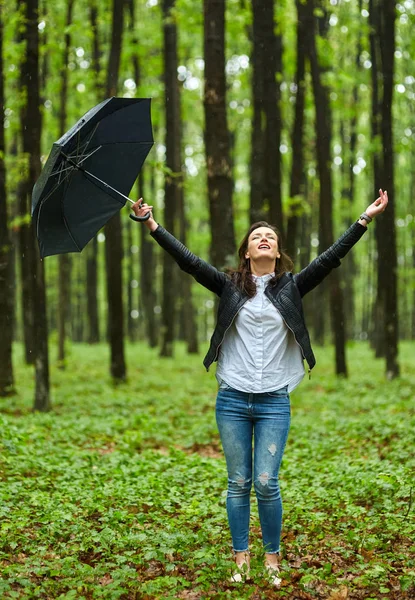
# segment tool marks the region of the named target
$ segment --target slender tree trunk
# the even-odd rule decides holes
[[[187,351],[191,354],[197,354],[199,350],[198,344],[196,312],[193,304],[192,293],[192,281],[187,273],[180,271],[180,281],[182,304],[181,310],[184,333],[184,338],[187,344]],[[180,238],[183,244],[187,246],[187,232],[188,224],[186,219],[183,187],[179,191],[179,203],[178,210],[179,214]]]
[[[122,286],[122,264],[123,254],[121,220],[120,213],[117,213],[107,224],[105,228],[106,242],[105,247],[106,253],[108,313],[108,331],[111,354],[111,365],[110,370],[112,377],[116,380],[124,380],[126,376],[126,369],[124,353],[124,328]],[[108,65],[106,97],[116,96],[117,91],[124,19],[124,0],[113,0],[111,45]]]
[[[181,157],[181,138],[180,101],[177,74],[178,61],[177,54],[177,28],[173,11],[175,4],[175,0],[163,0],[164,60],[165,101],[166,129],[166,168],[167,172],[165,178],[165,221],[167,229],[176,235],[175,224],[179,203],[179,188],[182,184]],[[163,291],[162,306],[162,338],[160,356],[168,357],[173,355],[173,345],[174,339],[177,287],[179,279],[176,265],[168,254],[163,253],[163,274],[162,287]]]
[[[370,44],[372,68],[371,67],[372,89],[372,103],[371,128],[372,140],[377,144],[380,140],[381,100],[380,102],[382,84],[380,72],[381,68],[381,58],[378,37],[380,29],[379,17],[380,18],[378,3],[374,0],[369,0]],[[382,285],[382,279],[384,267],[379,257],[377,261],[377,287],[376,300],[373,307],[373,330],[371,333],[371,342],[374,349],[376,357],[385,356],[385,342],[384,329],[383,325],[385,321],[384,285]],[[373,165],[374,185],[373,189],[374,197],[377,197],[378,191],[378,184],[382,179],[382,167],[379,152],[373,152]],[[384,220],[378,218],[375,223],[375,235],[378,249],[382,244]]]
[[[26,98],[26,103],[22,111],[23,151],[28,158],[29,165],[26,192],[25,214],[29,213],[30,193],[40,173],[40,150],[41,128],[39,69],[38,0],[26,0],[24,7],[25,22],[23,37],[26,42],[25,58],[21,67],[21,82]],[[34,227],[29,227],[26,243],[27,253],[24,258],[24,262],[28,263],[32,294],[32,304],[34,311],[34,338],[36,342],[35,363],[35,377],[36,381],[34,407],[35,410],[45,411],[50,410],[48,341],[45,285],[44,274],[44,264],[39,257],[38,245],[35,239]]]
[[[265,204],[264,191],[264,154],[265,150],[263,126],[264,86],[264,69],[265,67],[263,59],[264,51],[264,42],[262,38],[262,9],[260,0],[254,0],[252,3],[253,17],[252,30],[252,89],[253,107],[251,137],[250,184],[250,221],[253,223],[257,221],[268,219],[268,208]]]
[[[280,90],[276,78],[277,73],[282,73],[282,37],[275,34],[274,10],[274,0],[253,0],[252,6],[253,10],[253,77],[252,81],[253,93],[253,115],[252,138],[251,171],[251,197],[250,218],[252,222],[268,218],[283,232],[281,189],[281,160],[280,151],[281,133]]]
[[[211,262],[220,269],[234,264],[236,250],[232,198],[233,184],[229,148],[229,134],[226,110],[225,46],[225,0],[204,0],[204,42],[205,76],[204,106],[205,118],[205,141],[208,191],[211,231]]]
[[[154,243],[149,237],[148,231],[145,227],[141,227],[140,276],[140,283],[141,297],[146,327],[145,328],[146,334],[150,347],[155,348],[158,343],[158,330],[156,318],[154,310],[156,304],[155,277],[156,268],[155,261]],[[144,172],[142,171],[140,175],[140,196],[144,197]],[[151,183],[151,197],[154,197],[155,193],[154,172],[152,172]]]
[[[89,344],[94,344],[100,342],[100,329],[98,303],[98,245],[96,235],[86,249],[86,263],[87,279],[86,283],[87,291],[87,319],[88,317],[87,338]],[[92,57],[92,66],[94,74],[96,94],[99,98],[103,95],[103,91],[101,81],[101,67],[100,62],[102,54],[100,48],[98,26],[98,10],[96,0],[91,0],[89,8],[89,16],[92,35],[92,42],[93,46]]]
[[[383,308],[383,320],[375,320],[375,328],[383,326],[384,354],[386,361],[386,374],[389,379],[399,376],[398,351],[398,313],[397,290],[397,258],[394,197],[394,167],[392,121],[392,112],[394,77],[395,31],[396,8],[394,0],[371,0],[369,4],[370,22],[372,26],[370,39],[372,56],[372,136],[382,140],[382,153],[375,153],[374,159],[375,193],[377,197],[379,183],[386,178],[385,187],[391,200],[387,211],[376,219],[376,233],[378,256],[378,296],[377,301]]]
[[[69,320],[70,307],[71,273],[71,257],[67,254],[59,255],[58,298],[58,363],[61,369],[65,367],[65,354],[66,324]],[[74,0],[67,0],[65,44],[62,63],[61,72],[60,109],[59,110],[59,132],[61,137],[65,133],[67,122],[68,77],[69,72],[68,65],[69,54],[71,43],[70,27],[72,23],[72,19]]]
[[[87,306],[88,328],[87,340],[89,344],[94,344],[99,343],[100,339],[99,322],[98,299],[98,244],[96,236],[95,236],[87,248],[86,268],[87,280]]]
[[[149,343],[150,347],[156,347],[158,342],[158,334],[154,309],[156,304],[155,277],[155,261],[154,244],[150,237],[146,228],[142,226],[140,230],[140,308],[145,335]],[[132,35],[132,42],[134,46],[138,48],[139,41],[135,32],[135,0],[128,0],[128,4],[130,17],[130,27]],[[141,82],[141,71],[138,51],[132,55],[134,79],[139,91]],[[145,188],[145,177],[149,169],[144,165],[140,173],[139,184],[139,195],[144,198],[146,197]],[[149,203],[153,203],[155,193],[154,174],[154,170],[152,170],[150,180],[151,199]]]
[[[379,38],[382,57],[383,85],[382,112],[383,172],[386,176],[386,187],[391,201],[387,211],[380,216],[384,223],[384,232],[385,236],[382,240],[381,247],[378,247],[379,261],[382,262],[385,275],[385,312],[386,374],[389,379],[398,377],[400,373],[398,361],[398,309],[397,286],[397,250],[395,220],[394,159],[393,144],[393,117],[392,112],[394,81],[395,31],[396,9],[396,0],[382,0],[382,31]]]
[[[21,298],[23,333],[25,352],[25,364],[35,364],[35,357],[34,309],[33,305],[34,297],[34,278],[31,269],[31,258],[30,251],[33,246],[31,224],[26,220],[22,220],[18,229],[18,252],[21,280]],[[27,217],[30,212],[29,200],[30,190],[27,171],[25,172],[18,182],[16,190],[19,218]],[[25,93],[28,67],[27,66],[28,57],[25,57],[20,73],[19,86],[23,97]],[[28,135],[24,128],[24,124],[27,120],[27,107],[25,103],[20,109],[21,137],[23,141],[22,146],[23,153],[25,148],[24,137]],[[26,6],[23,0],[17,0],[17,9],[20,13],[22,21],[26,21]],[[25,37],[25,29],[18,31],[17,38],[18,42],[22,44],[27,43]]]
[[[315,29],[314,27],[309,38],[308,51],[310,63],[316,111],[317,158],[320,186],[319,236],[320,246],[320,251],[329,247],[334,241],[332,217],[333,207],[333,196],[331,172],[331,154],[330,150],[332,134],[331,129],[331,114],[328,89],[322,82],[322,72],[317,53]],[[335,347],[336,374],[347,376],[345,348],[345,331],[343,297],[340,281],[339,272],[335,269],[330,276],[329,282],[330,296],[330,310]],[[307,6],[310,12],[310,19],[313,18],[315,5],[313,0],[308,0]]]
[[[0,124],[0,329],[1,333],[0,340],[0,396],[5,396],[14,392],[14,382],[12,360],[13,310],[12,263],[12,248],[8,225],[8,220],[6,186],[6,173],[4,157],[5,153],[5,140],[3,118],[5,106],[4,89],[3,44],[3,0],[0,0],[0,112],[2,116]]]
[[[296,86],[296,92],[295,113],[292,134],[292,159],[290,183],[290,200],[289,215],[287,221],[287,228],[286,245],[287,253],[295,260],[296,256],[298,223],[303,212],[304,194],[304,144],[303,140],[304,134],[305,84],[305,69],[306,47],[307,23],[306,18],[307,14],[301,1],[296,1],[298,19],[297,20],[297,60],[295,84]]]

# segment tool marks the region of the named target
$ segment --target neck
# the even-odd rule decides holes
[[[250,268],[252,274],[259,277],[264,275],[271,274],[275,272],[275,261],[267,261],[263,263],[254,262],[251,260]]]

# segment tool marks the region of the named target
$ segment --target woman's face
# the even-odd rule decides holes
[[[278,248],[278,238],[276,233],[271,228],[265,227],[259,227],[252,232],[249,237],[247,251],[244,258],[248,258],[252,261],[266,259],[275,261],[280,255]]]

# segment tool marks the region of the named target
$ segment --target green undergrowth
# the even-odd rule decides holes
[[[187,356],[182,345],[177,346],[175,359],[161,359],[143,344],[128,345],[128,382],[114,386],[108,376],[108,349],[104,346],[73,345],[69,352],[65,371],[52,364],[52,411],[46,414],[32,413],[33,370],[23,365],[21,347],[15,350],[17,395],[0,401],[0,598],[124,599],[227,598],[320,598],[341,599],[415,598],[415,528],[413,498],[415,494],[415,345],[407,343],[401,348],[402,378],[389,382],[384,379],[384,362],[374,359],[366,344],[354,344],[348,348],[350,379],[334,378],[332,349],[317,348],[318,365],[311,376],[292,395],[292,426],[280,476],[285,510],[281,567],[284,586],[277,593],[263,579],[260,532],[254,496],[252,520],[252,582],[241,587],[230,583],[231,549],[225,510],[226,471],[214,419],[216,386],[213,374],[204,372],[200,356]]]

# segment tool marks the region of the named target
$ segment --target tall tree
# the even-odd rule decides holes
[[[276,74],[282,74],[282,38],[280,34],[275,34],[274,0],[253,0],[252,4],[253,14],[253,75],[252,79],[253,95],[253,111],[251,173],[251,197],[250,218],[252,222],[267,217],[283,231],[281,188],[281,157],[280,153],[281,131],[280,89]]]
[[[181,299],[182,303],[181,310],[184,338],[187,345],[187,351],[192,354],[197,354],[198,350],[197,323],[196,314],[192,298],[192,281],[186,272],[180,271],[179,275],[180,277]],[[187,236],[188,224],[185,210],[184,191],[183,186],[180,186],[178,196],[179,237],[183,244],[187,245]]]
[[[34,364],[35,360],[34,308],[33,306],[34,292],[33,288],[34,282],[29,256],[30,249],[33,244],[31,238],[32,234],[29,217],[29,194],[30,194],[28,173],[24,172],[19,180],[16,191],[18,202],[18,212],[20,220],[17,234],[18,240],[18,254],[21,278],[21,302],[23,333],[26,364]],[[26,66],[27,58],[24,58],[19,77],[19,91],[23,99],[25,95],[27,71]],[[24,141],[25,131],[24,126],[27,110],[26,102],[21,102],[20,115],[22,146],[24,152]],[[17,9],[20,13],[20,18],[24,23],[26,19],[24,0],[17,0]],[[23,44],[27,43],[25,39],[25,27],[19,29],[16,36],[19,43]],[[28,171],[27,159],[24,160],[26,170]]]
[[[24,216],[30,214],[30,193],[40,173],[41,168],[40,159],[41,125],[39,71],[39,55],[38,0],[22,0],[20,4],[24,6],[24,15],[23,38],[26,43],[24,58],[21,67],[21,83],[25,101],[22,111],[22,129],[23,151],[28,161],[28,173],[22,214]],[[39,257],[39,250],[35,239],[34,226],[27,229],[26,246],[22,249],[25,253],[23,262],[28,263],[29,273],[29,288],[31,292],[31,303],[35,317],[33,321],[33,339],[36,343],[35,350],[35,372],[36,380],[34,410],[46,411],[50,409],[50,396],[48,342],[44,264]]]
[[[71,258],[69,254],[64,254],[59,256],[58,294],[58,361],[60,368],[64,368],[65,364],[65,354],[66,324],[69,320],[68,317],[70,309],[71,269]],[[62,59],[61,72],[60,107],[59,108],[59,133],[61,137],[66,132],[67,118],[68,86],[68,77],[69,73],[68,64],[71,41],[70,27],[72,23],[72,17],[74,4],[74,0],[67,0],[66,12],[65,33],[64,50]]]
[[[306,21],[306,10],[303,2],[296,0],[297,13],[296,66],[296,70],[295,83],[296,87],[295,108],[294,120],[292,132],[292,160],[290,182],[290,203],[287,223],[286,246],[288,253],[294,260],[296,256],[298,225],[303,210],[304,194],[304,126],[305,104],[305,94],[306,90],[305,83],[306,41],[307,30]]]
[[[4,0],[0,0],[0,113],[1,117],[0,128],[0,329],[1,333],[0,344],[0,396],[5,396],[13,392],[14,384],[12,357],[13,311],[12,264],[12,249],[8,225],[7,199],[6,192],[5,146],[4,123],[4,112],[5,106],[4,85],[3,50],[3,18]]]
[[[154,274],[156,271],[156,256],[154,250],[154,243],[149,238],[147,229],[143,226],[140,230],[141,249],[140,250],[140,286],[141,298],[145,322],[146,334],[150,347],[155,348],[158,343],[158,330],[156,318],[154,310],[156,303],[156,292],[154,278]],[[154,170],[152,167],[150,181],[150,196],[154,197],[155,193]],[[143,170],[140,175],[140,196],[145,198],[144,191],[144,175],[147,171]]]
[[[377,307],[376,325],[383,333],[377,341],[377,354],[386,356],[386,374],[390,379],[399,375],[398,352],[398,313],[397,290],[397,258],[394,197],[394,168],[392,110],[393,101],[396,5],[394,0],[369,0],[369,13],[371,28],[370,40],[372,64],[372,136],[381,148],[374,153],[374,187],[376,196],[381,180],[385,181],[383,187],[387,188],[391,201],[386,212],[377,218],[375,227],[378,255]]]
[[[108,223],[105,228],[106,241],[105,248],[106,253],[108,313],[108,334],[111,352],[111,359],[110,370],[112,377],[116,380],[124,380],[126,376],[126,367],[124,353],[124,330],[122,282],[122,264],[123,254],[121,220],[120,213],[117,213]],[[117,92],[124,22],[124,0],[113,0],[112,9],[112,26],[111,43],[108,66],[106,92],[107,97],[115,96]]]
[[[205,71],[204,106],[205,120],[205,145],[207,172],[208,194],[212,237],[210,254],[212,263],[219,269],[234,264],[236,250],[232,198],[233,185],[229,146],[230,140],[226,109],[225,47],[225,0],[204,0],[204,49]]]
[[[89,344],[99,343],[100,337],[99,311],[98,308],[98,247],[97,236],[95,236],[86,249],[86,268],[87,274],[86,278],[87,296],[87,312],[88,328],[87,339]],[[92,0],[89,5],[89,18],[92,35],[92,67],[94,75],[94,83],[97,97],[100,99],[103,93],[101,82],[101,58],[102,54],[100,44],[98,26],[98,8],[96,0]]]
[[[307,4],[308,14],[307,20],[310,26],[310,33],[308,37],[308,55],[310,64],[316,115],[316,149],[320,188],[319,229],[319,240],[320,252],[328,247],[334,242],[333,225],[333,190],[331,172],[331,156],[332,122],[328,88],[323,82],[323,74],[317,50],[317,23],[314,15],[315,5],[314,0],[308,0]],[[330,300],[330,312],[334,336],[335,352],[336,374],[347,376],[345,345],[345,331],[343,295],[340,283],[339,272],[335,269],[329,278]],[[324,33],[324,22],[319,24]]]
[[[181,159],[181,140],[180,103],[177,73],[178,64],[177,51],[177,28],[173,11],[175,4],[175,0],[163,0],[164,65],[165,101],[166,136],[165,213],[165,221],[167,229],[175,235],[175,223],[178,209],[180,188],[182,182]],[[178,281],[178,275],[176,265],[168,254],[164,252],[163,259],[162,302],[162,337],[160,355],[168,357],[173,355],[173,347],[175,324],[176,299],[177,293],[175,288]]]

